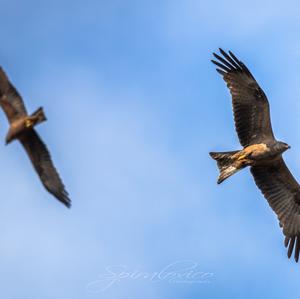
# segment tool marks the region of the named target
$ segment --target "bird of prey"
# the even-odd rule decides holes
[[[40,123],[47,120],[42,108],[37,109],[33,114],[28,115],[21,96],[9,80],[2,68],[0,66],[0,105],[5,113],[10,125],[6,138],[6,144],[8,144],[14,140],[19,140],[25,149],[45,188],[61,202],[68,207],[72,206],[68,193],[65,189],[64,185],[52,162],[50,154],[46,146],[39,136],[34,127]]]
[[[287,252],[289,259],[294,252],[295,261],[298,262],[300,249],[300,186],[291,173],[285,163],[282,157],[283,152],[290,148],[288,144],[276,140],[271,126],[269,105],[267,97],[254,78],[246,66],[230,51],[227,53],[220,48],[221,56],[214,53],[213,54],[216,59],[211,61],[218,67],[217,71],[221,74],[231,93],[235,125],[239,140],[243,148],[242,150],[227,152],[211,152],[210,156],[216,160],[220,173],[218,183],[220,183],[238,171],[248,166],[254,178],[256,184],[263,194],[272,209],[277,215],[281,227],[285,236],[285,247],[288,248]]]

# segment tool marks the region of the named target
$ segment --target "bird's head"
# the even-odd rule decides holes
[[[286,144],[288,143],[283,142],[279,142],[277,143],[278,151],[283,152],[291,148],[290,145]]]

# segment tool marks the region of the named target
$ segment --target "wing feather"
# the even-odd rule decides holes
[[[71,207],[71,201],[66,190],[62,181],[55,167],[52,162],[50,154],[46,146],[34,129],[20,137],[20,141],[24,147],[30,159],[42,182],[45,188],[67,207]]]
[[[14,86],[12,85],[7,76],[1,67],[0,68],[0,104],[5,113],[7,117],[9,122],[11,123],[17,119],[23,117],[27,115],[27,112],[25,107],[22,98]]]
[[[227,53],[221,49],[219,50],[223,57],[213,52],[214,57],[218,60],[211,60],[218,67],[217,70],[223,77],[231,93],[232,97],[233,110],[236,129],[240,142],[244,147],[261,142],[266,143],[274,140],[274,135],[272,130],[270,117],[269,104],[266,96],[246,66],[240,61],[236,57],[232,52]]]
[[[288,247],[288,257],[290,257],[294,251],[295,260],[298,262],[300,250],[300,187],[299,185],[289,170],[282,158],[281,158],[269,165],[255,166],[251,166],[251,172],[254,178],[256,184],[263,194],[271,207],[276,214],[278,218],[284,234],[286,236],[285,241],[285,246]]]

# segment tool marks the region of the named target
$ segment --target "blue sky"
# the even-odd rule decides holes
[[[228,90],[211,63],[212,53],[220,47],[231,50],[247,64],[270,100],[273,126],[277,138],[290,144],[292,148],[284,156],[295,177],[300,178],[299,139],[298,133],[300,104],[299,68],[300,46],[299,4],[295,1],[198,1],[194,0],[176,1],[31,1],[1,0],[1,33],[0,62],[22,95],[30,112],[40,106],[44,107],[48,121],[37,128],[49,148],[73,201],[73,208],[69,211],[51,197],[42,187],[20,145],[15,143],[5,148],[4,139],[8,126],[4,115],[0,113],[0,135],[3,139],[0,155],[1,202],[0,207],[0,266],[1,297],[6,298],[150,298],[277,298],[298,298],[300,266],[287,259],[282,236],[276,217],[256,187],[248,170],[244,170],[220,186],[216,185],[217,171],[215,163],[208,155],[209,151],[235,150],[240,147],[235,133]],[[164,274],[154,281],[150,276],[163,271],[184,275],[190,269],[209,274],[209,283],[174,281]],[[110,270],[121,275],[120,280],[105,288],[112,278]],[[132,274],[143,273],[143,277]]]

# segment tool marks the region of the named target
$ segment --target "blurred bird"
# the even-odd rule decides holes
[[[67,192],[52,162],[50,154],[46,146],[39,136],[34,127],[40,123],[46,121],[46,118],[42,108],[38,108],[35,112],[30,115],[28,115],[22,99],[18,92],[9,80],[2,68],[0,66],[0,104],[8,119],[10,126],[6,138],[6,144],[8,144],[14,140],[19,140],[25,149],[45,188],[61,202],[69,208],[71,205],[71,201]]]
[[[221,49],[219,50],[223,57],[213,53],[214,57],[218,60],[211,60],[218,67],[217,71],[221,74],[231,93],[236,131],[243,149],[229,152],[210,152],[211,157],[216,160],[220,171],[220,175],[218,181],[220,183],[238,171],[249,166],[256,184],[267,200],[272,209],[276,213],[285,236],[285,246],[288,247],[288,257],[290,258],[294,250],[294,257],[296,262],[298,262],[300,249],[300,187],[295,179],[287,167],[282,157],[282,153],[291,147],[287,144],[276,140],[271,126],[269,104],[266,96],[246,66],[231,52],[227,53]]]

